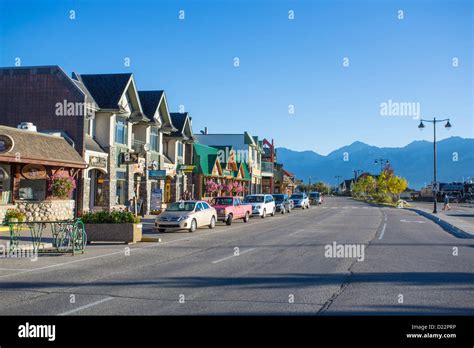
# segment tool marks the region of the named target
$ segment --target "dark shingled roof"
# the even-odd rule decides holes
[[[14,128],[4,126],[0,126],[0,134],[10,136],[13,140],[14,146],[8,153],[0,154],[1,160],[7,160],[12,162],[16,162],[16,153],[20,154],[21,163],[31,163],[37,161],[47,161],[58,166],[66,166],[80,168],[85,168],[86,164],[77,151],[62,137]]]
[[[158,107],[160,101],[164,92],[163,90],[158,90],[154,91],[138,91],[138,93],[144,114],[149,118],[152,119]]]
[[[131,73],[125,73],[123,74],[94,74],[78,75],[100,108],[107,109],[117,109],[119,101],[132,75]]]
[[[177,130],[177,131],[171,133],[171,136],[176,137],[183,137],[184,135],[184,127],[186,119],[188,115],[187,111],[184,113],[170,113],[171,119],[174,126]]]
[[[106,152],[90,135],[86,134],[85,137],[85,146],[86,150],[90,150],[90,151],[106,153]]]

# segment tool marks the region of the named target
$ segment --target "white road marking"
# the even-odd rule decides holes
[[[294,232],[289,234],[289,236],[292,236],[304,231],[305,231],[305,229],[301,229],[299,230],[298,230]]]
[[[218,262],[224,261],[231,258],[235,257],[240,256],[243,254],[247,253],[256,249],[257,248],[252,248],[243,251],[236,255],[234,254],[230,256],[214,261],[212,261],[213,264],[220,263]]]
[[[107,297],[105,298],[100,300],[74,309],[57,315],[60,316],[64,316],[69,315],[76,312],[80,311],[84,309],[92,307],[104,302],[114,299],[113,297]]]
[[[426,222],[424,221],[417,221],[415,220],[413,221],[402,219],[401,218],[400,222],[413,223],[420,223],[422,224]]]
[[[381,233],[378,239],[381,240],[383,237],[386,229],[387,223],[387,216],[385,212],[383,212],[384,216],[384,223],[382,228]]]

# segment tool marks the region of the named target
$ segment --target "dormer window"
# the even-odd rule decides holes
[[[115,142],[117,143],[126,145],[127,144],[128,136],[128,124],[126,119],[121,117],[117,117],[116,119],[115,134]]]
[[[150,140],[150,150],[152,151],[159,152],[159,132],[158,127],[151,127]]]
[[[132,103],[131,100],[129,93],[127,93],[129,92],[125,93],[126,104],[125,107],[130,113],[134,111],[134,108]]]

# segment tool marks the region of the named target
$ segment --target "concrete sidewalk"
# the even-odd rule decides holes
[[[442,203],[439,203],[437,211],[438,211],[437,215],[432,213],[433,209],[431,206],[425,205],[427,206],[418,205],[412,202],[409,203],[413,206],[405,209],[413,211],[427,218],[441,226],[444,230],[450,233],[459,238],[474,238],[474,213],[473,211],[472,222],[465,218],[461,219],[452,215],[452,211],[445,211],[441,210],[443,205]]]

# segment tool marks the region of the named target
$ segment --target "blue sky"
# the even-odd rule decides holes
[[[297,150],[312,150],[324,154],[357,140],[378,146],[402,146],[414,140],[432,140],[431,125],[423,133],[417,130],[418,121],[408,116],[380,116],[380,104],[389,100],[420,103],[422,118],[451,116],[453,128],[449,133],[440,128],[439,139],[451,136],[474,137],[473,98],[473,2],[469,0],[432,1],[428,0],[363,0],[359,1],[249,0],[212,1],[90,0],[40,1],[0,0],[0,66],[13,66],[18,56],[22,65],[61,65],[67,72],[96,73],[133,72],[140,90],[165,89],[172,112],[182,104],[191,115],[196,133],[206,125],[211,133],[237,133],[247,130],[256,135],[275,139],[277,145]],[[76,20],[69,20],[69,10],[76,11]],[[288,10],[294,10],[295,20],[288,20]],[[179,10],[185,10],[185,20],[178,19]],[[404,20],[397,19],[398,10],[404,10]],[[131,67],[124,67],[125,57],[130,57]],[[349,57],[349,67],[343,67],[343,57]],[[452,67],[453,57],[458,57],[459,67]],[[234,67],[234,57],[240,58],[240,67]],[[289,104],[294,105],[295,114],[288,114]]]

